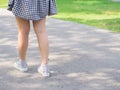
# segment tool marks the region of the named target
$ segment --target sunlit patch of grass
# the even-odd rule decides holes
[[[0,8],[6,8],[8,1],[9,0],[0,0]]]
[[[96,27],[108,29],[117,32],[115,31],[120,32],[120,9],[119,5],[120,3],[116,2],[112,2],[111,0],[57,0],[58,13],[59,11],[58,15],[55,15],[54,18],[56,18],[66,20],[72,21],[85,24],[94,26]]]

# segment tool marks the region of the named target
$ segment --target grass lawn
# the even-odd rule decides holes
[[[0,8],[5,8],[7,5],[8,0],[0,0]]]
[[[71,21],[85,24],[97,27],[111,30],[116,32],[120,32],[120,3],[116,2],[112,2],[111,0],[56,0],[57,2],[58,11],[58,15],[52,16],[52,17],[60,19],[67,20]],[[1,0],[0,3],[0,7],[6,7],[7,5],[7,0]]]
[[[57,2],[58,10],[59,14],[53,17],[60,19],[72,21],[85,24],[97,27],[111,30],[116,32],[120,32],[120,3],[116,2],[113,2],[109,0],[57,0]]]

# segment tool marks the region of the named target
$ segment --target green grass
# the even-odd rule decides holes
[[[100,28],[102,28],[114,31],[115,32],[120,32],[120,3],[116,2],[112,2],[111,0],[56,0],[57,2],[58,11],[58,15],[52,16],[55,18],[66,20],[72,21],[75,22],[89,25],[94,26]],[[0,3],[0,7],[5,8],[7,5],[8,0],[1,0]]]
[[[116,32],[120,32],[120,3],[116,2],[113,2],[109,0],[57,0],[58,13],[59,11],[58,15],[54,16],[56,18],[66,20],[72,21],[85,24],[97,27],[111,30]]]
[[[0,8],[6,8],[8,0],[0,0]]]

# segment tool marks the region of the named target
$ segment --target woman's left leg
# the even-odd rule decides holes
[[[30,21],[19,17],[17,15],[16,17],[16,21],[18,29],[18,44],[19,58],[19,62],[18,60],[15,64],[14,62],[14,67],[19,70],[22,71],[27,71],[28,69],[28,67],[26,61],[26,54],[28,46],[28,42],[30,29]]]

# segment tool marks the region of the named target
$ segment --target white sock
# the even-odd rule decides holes
[[[42,62],[41,66],[45,66],[49,64],[43,64]]]
[[[26,60],[20,60],[20,62],[23,67],[27,67],[27,65]]]

